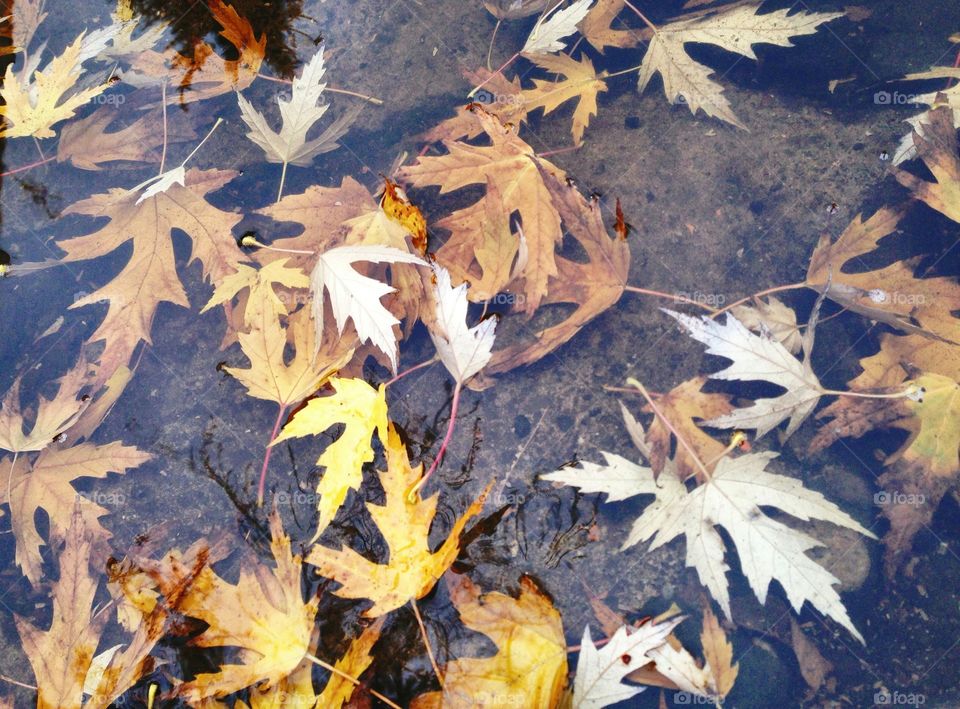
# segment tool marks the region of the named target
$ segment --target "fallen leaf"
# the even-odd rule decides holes
[[[83,73],[82,62],[96,52],[96,47],[90,45],[100,40],[83,32],[68,46],[64,52],[50,61],[43,70],[36,70],[31,77],[18,75],[14,70],[14,61],[7,65],[0,96],[5,102],[0,108],[0,115],[4,117],[5,126],[0,132],[0,137],[10,138],[28,136],[39,138],[54,137],[53,125],[74,115],[75,111],[108,88],[110,83],[104,83],[67,94]]]
[[[951,276],[915,277],[918,258],[894,262],[879,268],[864,270],[863,265],[867,255],[880,248],[880,241],[894,233],[901,217],[901,211],[884,207],[864,222],[859,214],[833,243],[827,234],[822,237],[811,257],[806,280],[806,284],[846,308],[910,333],[922,333],[951,340],[956,339],[958,321],[952,313],[960,308],[960,286]]]
[[[570,235],[578,242],[587,260],[557,257],[557,275],[549,280],[547,294],[542,304],[573,304],[577,307],[563,320],[537,332],[533,344],[519,343],[497,351],[483,373],[492,376],[538,360],[567,342],[592,320],[618,302],[626,285],[630,264],[630,251],[626,241],[616,236],[611,238],[603,222],[599,204],[585,199],[575,187],[562,183],[562,174],[554,174],[547,165],[539,165],[540,176],[554,207]]]
[[[477,110],[478,118],[491,142],[490,146],[479,146],[459,141],[443,141],[449,153],[439,156],[420,156],[415,164],[400,168],[398,175],[417,188],[439,184],[441,195],[475,184],[495,183],[501,202],[495,206],[507,214],[519,213],[530,256],[522,272],[524,279],[523,302],[517,304],[525,313],[532,314],[545,296],[549,279],[558,275],[555,249],[562,239],[560,219],[550,193],[541,176],[541,166],[548,172],[563,176],[562,171],[543,159],[537,157],[533,148],[488,114]],[[488,192],[482,199],[491,200]],[[472,228],[480,230],[479,223]]]
[[[203,567],[186,591],[177,598],[176,609],[183,614],[204,621],[208,626],[203,633],[192,640],[193,644],[207,648],[238,647],[240,663],[222,663],[215,672],[201,672],[193,679],[178,686],[175,692],[189,702],[198,702],[207,698],[224,696],[261,682],[272,684],[280,681],[296,670],[308,651],[319,600],[317,596],[304,603],[302,595],[301,556],[292,554],[289,537],[284,533],[279,515],[275,509],[270,518],[271,550],[276,566],[272,569],[243,567],[236,585],[229,583],[207,566]],[[183,579],[180,573],[165,573],[160,564],[147,569],[166,596],[179,592]]]
[[[768,452],[741,455],[734,459],[722,456],[710,478],[689,491],[672,470],[655,481],[652,469],[605,452],[606,466],[583,462],[579,468],[566,468],[539,477],[577,487],[586,492],[607,492],[611,501],[642,494],[656,497],[635,522],[621,549],[652,539],[650,552],[682,535],[687,538],[686,565],[695,568],[701,581],[721,607],[727,619],[731,617],[724,539],[715,527],[723,527],[737,551],[742,572],[760,603],[764,605],[770,582],[778,581],[795,611],[800,612],[805,601],[843,626],[863,643],[834,587],[840,581],[805,553],[821,544],[814,538],[766,515],[761,508],[773,508],[804,521],[818,518],[871,537],[875,536],[819,493],[807,489],[796,479],[767,472],[765,467],[779,454]],[[649,447],[640,436],[643,456],[649,459]]]
[[[625,0],[598,0],[580,25],[581,32],[585,39],[596,49],[602,53],[606,47],[629,48],[634,46],[650,34],[649,30],[619,29],[614,29],[614,22],[626,5]]]
[[[484,594],[465,576],[450,574],[447,583],[451,599],[467,627],[488,637],[498,650],[495,656],[480,658],[463,658],[449,662],[445,665],[443,690],[417,696],[411,704],[411,709],[469,709],[477,706],[477,698],[486,698],[489,705],[512,703],[535,709],[551,709],[558,706],[566,679],[567,669],[566,646],[560,614],[553,606],[550,600],[528,576],[521,577],[518,599],[495,591]]]
[[[790,47],[792,37],[815,33],[819,25],[843,16],[843,13],[810,13],[803,11],[791,14],[787,8],[757,15],[758,6],[751,4],[737,4],[691,18],[683,18],[654,28],[639,73],[638,91],[642,92],[656,73],[661,75],[665,95],[670,103],[684,103],[694,115],[701,109],[707,115],[721,119],[739,128],[746,129],[736,116],[723,94],[723,86],[711,79],[712,69],[692,59],[686,50],[685,44],[692,42],[710,44],[751,59],[757,59],[751,45],[763,43]]]
[[[585,627],[577,667],[572,706],[577,709],[598,709],[631,699],[642,692],[645,688],[622,684],[627,675],[643,666],[654,662],[648,653],[666,643],[666,639],[676,625],[685,620],[683,616],[671,621],[657,624],[648,623],[638,628],[622,625],[599,650],[595,647],[590,634],[589,625]]]
[[[657,407],[664,416],[684,438],[698,459],[703,461],[708,471],[712,471],[717,461],[726,449],[724,445],[703,431],[694,420],[713,420],[734,412],[729,396],[719,393],[708,393],[701,391],[708,378],[700,376],[686,381],[662,395],[652,395]],[[655,417],[649,428],[646,439],[650,447],[649,459],[655,476],[660,475],[670,459],[673,438],[672,433],[659,417]],[[682,481],[694,476],[702,480],[702,474],[694,459],[683,446],[676,444],[673,466]],[[643,411],[653,413],[648,404]],[[630,415],[623,409],[625,417]]]
[[[393,326],[399,324],[399,320],[380,303],[380,298],[395,289],[375,279],[362,275],[352,267],[357,262],[427,264],[421,258],[396,248],[390,247],[361,245],[337,247],[321,253],[311,274],[312,308],[317,343],[322,342],[324,325],[323,292],[327,291],[331,308],[341,335],[348,320],[352,320],[361,342],[368,340],[389,358],[392,371],[396,372],[397,358],[397,346]]]
[[[573,113],[572,134],[574,144],[580,144],[591,117],[597,114],[597,97],[600,92],[605,92],[607,88],[603,72],[598,76],[589,58],[584,57],[578,62],[565,54],[532,56],[531,61],[539,67],[554,74],[561,74],[565,77],[563,81],[557,82],[534,78],[535,89],[524,91],[522,95],[527,113],[543,107],[544,116],[575,97],[579,101]]]
[[[731,309],[732,314],[748,329],[762,335],[766,334],[782,344],[792,354],[800,353],[803,338],[798,325],[795,311],[774,296],[769,296],[766,300],[760,299],[755,299],[749,304],[736,306]]]
[[[942,106],[928,112],[924,122],[925,128],[922,134],[915,132],[913,136],[914,146],[934,178],[934,182],[928,182],[902,170],[897,170],[894,174],[900,183],[912,190],[916,197],[954,221],[960,223],[960,162],[956,132],[949,107]]]
[[[520,53],[528,55],[533,55],[559,52],[565,49],[564,39],[577,31],[577,25],[586,15],[589,10],[593,0],[575,0],[567,7],[559,10],[561,3],[557,3],[548,11],[539,17]]]
[[[331,151],[339,147],[336,141],[347,132],[342,124],[335,124],[335,131],[329,129],[315,139],[307,141],[307,133],[326,114],[329,104],[319,102],[327,85],[322,80],[325,73],[324,58],[324,48],[322,45],[293,81],[291,96],[286,100],[281,96],[276,97],[283,123],[279,133],[274,131],[263,116],[239,92],[237,96],[242,118],[250,130],[247,134],[248,138],[263,149],[269,162],[281,163],[283,167],[277,201],[281,198],[288,164],[308,167],[316,155]]]
[[[320,435],[335,425],[344,424],[343,432],[326,448],[317,461],[318,466],[326,468],[316,487],[318,516],[317,528],[311,541],[315,541],[332,521],[345,500],[349,490],[359,490],[362,482],[362,469],[364,464],[373,461],[374,455],[371,439],[376,432],[383,441],[387,430],[387,408],[383,384],[376,390],[361,379],[340,379],[335,377],[328,380],[334,394],[311,399],[284,427],[271,445],[276,445],[291,438]]]
[[[706,421],[705,425],[720,428],[745,428],[756,429],[756,437],[761,437],[784,421],[789,420],[783,437],[790,436],[812,412],[825,391],[811,368],[809,353],[802,362],[794,357],[782,344],[770,338],[754,335],[728,312],[724,324],[705,316],[695,317],[663,309],[668,314],[675,318],[690,336],[708,346],[706,352],[732,360],[732,365],[709,376],[714,379],[745,381],[756,380],[769,382],[785,389],[785,393],[777,397],[758,399],[751,405]]]
[[[108,513],[108,509],[98,504],[98,500],[108,504],[123,498],[112,497],[113,493],[79,493],[71,483],[80,477],[105,478],[109,472],[121,474],[150,460],[151,456],[133,447],[116,442],[100,445],[84,442],[69,448],[47,448],[33,461],[21,456],[15,462],[4,458],[0,463],[0,468],[7,471],[9,487],[0,483],[0,503],[9,503],[16,546],[16,563],[34,586],[42,580],[42,560],[40,548],[45,543],[37,527],[36,514],[41,508],[47,513],[51,530],[58,536],[64,533],[78,502],[86,533],[97,542],[100,552],[105,552],[104,542],[110,535],[98,520]]]
[[[468,521],[481,511],[486,494],[481,495],[453,525],[442,545],[435,551],[430,551],[428,540],[439,496],[422,500],[417,492],[414,502],[408,502],[408,492],[422,476],[422,464],[412,469],[404,445],[391,424],[384,442],[388,470],[378,473],[385,496],[384,504],[367,503],[367,509],[389,548],[387,563],[376,563],[349,548],[332,549],[316,544],[309,550],[306,560],[316,567],[319,574],[336,581],[342,586],[333,593],[342,598],[371,600],[374,605],[363,612],[364,617],[376,618],[426,595],[455,560],[460,551],[460,536]]]
[[[490,360],[495,337],[496,317],[487,318],[471,328],[467,326],[467,284],[462,284],[456,288],[452,287],[449,273],[444,268],[434,265],[436,317],[428,323],[429,332],[441,361],[453,377],[457,384],[461,385],[479,372]]]
[[[84,681],[95,654],[106,615],[93,616],[92,608],[97,585],[89,569],[92,536],[86,527],[78,502],[72,509],[69,525],[64,536],[65,545],[59,556],[58,562],[60,576],[53,589],[52,619],[48,630],[42,630],[18,615],[14,617],[18,633],[37,680],[38,688],[37,709],[81,709]]]

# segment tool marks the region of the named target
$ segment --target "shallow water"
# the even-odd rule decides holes
[[[930,0],[869,3],[872,16],[857,22],[841,19],[787,48],[760,46],[756,63],[704,46],[692,53],[714,69],[747,133],[666,102],[658,79],[639,97],[633,75],[612,80],[578,150],[571,150],[569,107],[531,120],[520,135],[571,175],[583,193],[598,192],[610,216],[617,197],[632,225],[630,283],[720,306],[767,287],[799,281],[821,233],[837,236],[856,214],[904,199],[881,152],[893,153],[914,108],[876,99],[877,92],[911,91],[895,79],[952,60],[958,50],[946,37],[960,29],[960,6]],[[684,562],[682,541],[648,553],[643,544],[621,553],[619,546],[642,506],[634,499],[613,504],[535,479],[573,460],[600,462],[600,450],[636,457],[620,418],[619,396],[602,389],[634,376],[658,393],[722,366],[657,310],[663,302],[627,293],[556,352],[502,377],[491,388],[463,393],[454,441],[432,487],[441,492],[435,543],[490,480],[496,493],[458,563],[482,589],[516,593],[521,574],[531,575],[560,609],[568,645],[578,644],[585,624],[597,628],[589,600],[592,593],[632,621],[677,605],[693,615],[676,634],[696,648],[703,589]],[[237,345],[221,350],[223,310],[198,313],[211,294],[183,233],[171,239],[190,308],[161,304],[151,328],[153,343],[137,350],[133,379],[91,440],[135,445],[154,457],[135,471],[76,483],[77,492],[103,501],[114,556],[121,557],[145,534],[158,552],[221,536],[268,559],[267,509],[255,506],[257,476],[276,413],[275,404],[251,398],[219,365],[246,366]],[[824,564],[845,583],[843,600],[867,644],[861,647],[843,628],[806,608],[797,619],[832,667],[833,682],[808,690],[790,644],[791,609],[777,582],[761,607],[739,572],[730,575],[735,626],[728,626],[741,673],[725,706],[868,706],[892,696],[936,706],[960,706],[960,625],[957,497],[947,494],[928,527],[918,535],[905,574],[884,578],[880,543],[816,528],[829,547]],[[349,175],[374,192],[402,154],[411,162],[424,144],[417,137],[462,106],[469,84],[460,71],[484,65],[495,21],[479,2],[364,0],[359,2],[237,3],[237,10],[268,37],[263,75],[288,78],[325,42],[330,86],[380,98],[382,106],[331,93],[332,115],[364,105],[338,150],[287,171],[283,194],[297,195],[311,185],[333,186]],[[70,366],[107,311],[103,304],[70,309],[70,305],[110,280],[131,257],[129,245],[105,257],[0,279],[0,391],[22,375],[22,397],[30,403]],[[115,187],[130,188],[157,173],[157,163],[114,163],[92,172],[54,161],[20,172],[11,172],[40,159],[32,139],[1,140],[3,171],[0,242],[14,266],[61,257],[55,241],[90,233],[99,223],[65,212],[70,204]],[[298,231],[252,213],[273,203],[280,172],[246,136],[232,91],[205,101],[169,107],[170,128],[191,125],[198,138],[170,145],[167,167],[184,159],[218,116],[225,120],[188,165],[239,171],[209,202],[241,216],[233,235],[252,230],[267,243]],[[896,449],[898,433],[875,433],[810,456],[805,447],[821,423],[810,421],[783,448],[772,468],[822,492],[880,536],[885,528],[874,500],[882,467],[873,451]],[[412,458],[432,462],[448,422],[452,383],[438,364],[401,379],[387,394],[391,418],[404,433]],[[376,671],[366,682],[403,705],[436,685],[412,613],[401,608],[375,651]],[[0,527],[0,675],[34,683],[13,620],[14,614],[46,623],[45,593],[33,590],[18,570],[8,514]],[[294,542],[308,542],[315,522],[309,498],[319,474],[313,463],[326,444],[322,438],[286,442],[275,450],[267,481]],[[820,331],[813,366],[827,387],[842,388],[886,329],[844,312]],[[455,626],[456,612],[442,589],[419,603],[439,660],[493,651],[488,642]],[[57,53],[82,30],[109,24],[110,4],[51,4],[36,37]],[[182,50],[200,37],[215,42],[216,23],[202,4],[133,3],[138,12],[176,20],[167,40]],[[896,257],[944,251],[957,240],[958,225],[922,210],[900,226],[908,236]],[[333,528],[334,538],[375,554],[384,545],[363,510],[365,492],[351,495]],[[321,655],[335,659],[344,648],[343,634],[356,620],[356,608],[327,596],[321,608]],[[476,193],[408,192],[431,222],[470,202]],[[159,649],[172,674],[202,671],[209,660],[175,640]],[[500,26],[493,55],[495,66],[523,44],[533,18]],[[137,115],[136,90],[121,81],[107,100],[80,108],[79,118],[106,105],[122,117]],[[400,346],[400,370],[430,359],[434,348],[421,324]],[[243,94],[263,112],[287,86],[258,78]],[[598,70],[618,71],[637,63],[637,50],[591,53]],[[540,325],[508,317],[500,328],[499,343],[530,335]],[[124,706],[144,706],[148,683],[171,688],[160,671],[128,693]],[[655,21],[675,16],[682,2],[644,3]],[[805,319],[816,297],[809,290],[784,297]],[[656,707],[660,692],[652,688],[621,706]],[[363,373],[371,383],[389,380],[388,370],[370,362]],[[32,693],[9,684],[0,691],[28,707]],[[942,273],[956,278],[960,263],[954,256],[941,262]],[[223,564],[225,577],[235,580],[239,563],[234,557]],[[520,59],[509,74],[526,78],[532,66]],[[691,702],[690,694],[668,692],[667,705]],[[104,636],[101,649],[122,641],[115,627]],[[39,142],[45,158],[56,153],[56,138]],[[45,548],[45,578],[53,578],[55,566]],[[809,10],[836,10],[832,3],[810,2]],[[853,76],[832,94],[827,83]],[[638,414],[641,402],[630,396],[625,402]],[[229,57],[229,45],[219,39],[216,50]],[[40,336],[62,316],[58,331]]]

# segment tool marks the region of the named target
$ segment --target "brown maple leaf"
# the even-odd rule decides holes
[[[619,14],[626,6],[625,0],[598,0],[579,26],[582,35],[592,46],[602,53],[606,47],[627,48],[635,46],[642,40],[649,40],[653,33],[649,28],[635,29],[614,29],[614,25]]]
[[[497,185],[505,214],[519,213],[529,255],[522,272],[524,279],[524,297],[520,309],[529,314],[533,313],[546,295],[550,278],[558,275],[555,249],[562,239],[559,214],[543,181],[540,168],[562,176],[561,170],[535,154],[531,146],[517,136],[515,130],[503,125],[494,117],[482,110],[475,110],[491,145],[476,145],[460,141],[443,141],[449,153],[439,156],[421,156],[415,164],[401,168],[397,175],[417,187],[439,185],[441,194],[458,190],[473,184],[486,185],[490,180]],[[480,199],[490,199],[489,194]]]
[[[309,651],[319,597],[303,602],[301,557],[291,553],[290,539],[284,532],[279,515],[275,509],[270,518],[271,548],[276,566],[273,570],[245,565],[235,585],[218,576],[207,564],[203,566],[187,586],[183,581],[191,568],[191,564],[162,562],[144,564],[144,568],[157,584],[170,606],[185,615],[204,621],[208,626],[204,632],[191,641],[200,647],[239,647],[239,662],[222,664],[217,671],[200,673],[193,679],[177,686],[177,694],[190,702],[223,696],[262,682],[268,687],[294,672]]]
[[[60,262],[76,262],[98,258],[112,252],[129,241],[133,248],[130,258],[113,280],[74,303],[73,308],[103,302],[109,303],[106,316],[88,341],[106,340],[106,348],[100,359],[101,368],[109,375],[127,363],[139,342],[151,342],[151,324],[161,301],[189,307],[187,297],[176,270],[171,233],[176,229],[186,232],[192,243],[191,260],[200,260],[203,276],[216,283],[234,271],[238,263],[246,259],[231,234],[231,228],[242,219],[239,214],[221,211],[203,198],[230,181],[237,173],[229,171],[192,169],[186,173],[185,186],[178,184],[137,204],[137,192],[116,188],[72,204],[64,213],[109,218],[108,222],[93,233],[60,241],[57,245],[67,253]]]
[[[695,420],[709,420],[732,412],[734,408],[728,395],[720,393],[706,393],[701,390],[709,378],[702,376],[685,381],[665,394],[653,396],[657,407],[684,438],[709,471],[713,470],[718,459],[724,452],[726,447],[701,429]],[[655,416],[647,433],[647,440],[650,450],[650,462],[655,476],[659,476],[670,456],[671,450],[672,433],[659,416]],[[695,475],[702,480],[700,468],[683,446],[676,444],[676,472],[681,481]],[[653,413],[647,404],[643,410],[648,413]]]
[[[576,188],[562,181],[562,173],[556,174],[545,165],[539,165],[541,181],[568,232],[579,244],[586,256],[586,261],[575,260],[561,256],[557,258],[558,272],[549,282],[547,295],[542,304],[576,304],[576,309],[560,322],[536,332],[536,341],[531,344],[518,343],[497,351],[483,372],[492,376],[538,360],[567,342],[595,317],[617,303],[623,292],[629,272],[630,252],[626,241],[618,237],[610,237],[601,215],[599,203],[585,199]]]
[[[916,197],[954,221],[960,223],[960,159],[952,109],[948,105],[943,105],[925,115],[923,135],[915,131],[913,135],[913,141],[918,153],[933,175],[935,182],[928,182],[902,170],[898,170],[893,174],[903,185],[911,189]],[[943,94],[938,94],[937,101],[945,101]]]
[[[918,259],[897,261],[876,269],[863,270],[864,259],[880,247],[880,241],[895,233],[902,214],[899,210],[884,207],[865,221],[858,215],[834,243],[827,234],[822,237],[811,257],[806,280],[808,286],[820,292],[826,291],[827,297],[845,307],[869,318],[881,321],[904,331],[943,338],[949,341],[958,341],[958,322],[952,313],[960,308],[960,285],[951,277],[915,275]]]
[[[82,443],[69,448],[47,448],[33,462],[24,456],[12,461],[5,458],[0,463],[4,471],[9,471],[9,500],[6,486],[0,485],[0,504],[9,502],[12,515],[12,524],[16,545],[16,560],[26,577],[35,585],[42,579],[40,547],[45,543],[36,526],[36,512],[42,508],[46,511],[54,534],[62,534],[69,523],[75,505],[79,500],[85,528],[92,539],[96,539],[98,551],[103,552],[107,548],[102,544],[110,535],[99,523],[99,519],[110,511],[97,503],[99,495],[78,493],[71,482],[82,477],[105,478],[109,472],[121,474],[146,462],[151,456],[132,447],[113,442],[105,445]]]

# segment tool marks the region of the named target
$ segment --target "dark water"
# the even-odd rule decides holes
[[[936,64],[951,64],[958,49],[946,37],[960,29],[960,5],[931,1],[863,3],[873,14],[862,21],[839,20],[787,48],[760,46],[756,63],[701,45],[691,54],[712,68],[749,134],[666,102],[658,79],[639,97],[634,74],[612,79],[580,149],[551,156],[587,194],[597,191],[610,209],[618,197],[632,225],[630,284],[698,298],[733,298],[801,278],[820,233],[839,234],[853,216],[904,199],[880,154],[894,152],[913,107],[876,101],[877,92],[914,91],[896,79]],[[658,313],[658,301],[627,295],[552,355],[503,377],[491,389],[463,394],[455,438],[436,484],[441,491],[435,541],[487,482],[496,479],[505,511],[488,505],[459,562],[483,589],[515,593],[522,573],[534,577],[562,613],[567,644],[578,644],[585,624],[597,629],[587,592],[597,594],[631,621],[677,604],[694,615],[677,632],[687,647],[698,647],[701,586],[684,564],[682,541],[648,554],[642,545],[621,554],[618,547],[644,502],[613,503],[535,480],[573,459],[600,462],[600,450],[635,456],[620,419],[618,397],[602,389],[634,375],[656,392],[722,367]],[[172,245],[191,308],[161,304],[151,330],[153,343],[137,350],[135,377],[91,440],[136,445],[155,457],[132,472],[76,483],[78,493],[113,495],[104,519],[118,558],[144,533],[154,538],[159,552],[218,535],[265,556],[266,510],[255,505],[257,475],[277,407],[251,397],[217,365],[245,366],[237,345],[222,351],[223,311],[199,312],[211,292],[183,234],[174,231]],[[881,544],[858,539],[835,563],[857,581],[842,599],[867,642],[863,648],[839,626],[806,609],[798,619],[833,669],[833,682],[809,691],[790,646],[790,608],[777,582],[761,608],[738,571],[729,576],[737,626],[730,633],[741,674],[726,706],[870,706],[889,697],[934,706],[958,706],[960,627],[957,499],[948,493],[927,528],[917,536],[907,573],[884,579]],[[324,40],[330,85],[381,98],[383,105],[366,105],[337,150],[286,172],[285,195],[352,176],[373,192],[401,155],[420,151],[418,135],[455,111],[470,88],[460,71],[484,65],[494,21],[479,2],[365,0],[360,2],[236,3],[236,8],[268,42],[262,74],[290,78]],[[126,245],[104,258],[0,279],[0,391],[22,376],[21,398],[30,403],[70,366],[105,314],[105,306],[68,307],[116,275],[132,254]],[[94,173],[55,161],[13,173],[41,158],[31,138],[0,140],[3,170],[0,245],[15,267],[60,257],[55,241],[92,232],[98,222],[65,212],[70,204],[115,187],[129,188],[156,174],[157,164],[116,164]],[[253,230],[267,242],[296,231],[252,213],[273,203],[280,171],[248,140],[232,92],[205,101],[170,107],[170,124],[192,125],[200,140],[218,116],[225,121],[188,165],[236,170],[241,174],[207,199],[218,208],[244,216],[233,233]],[[885,529],[873,500],[882,466],[873,451],[896,449],[898,433],[872,434],[810,457],[805,446],[819,424],[810,422],[784,449],[776,472],[802,478],[880,536]],[[438,365],[411,375],[389,389],[390,416],[404,432],[412,456],[432,461],[448,421],[452,384]],[[412,613],[397,610],[377,648],[371,686],[403,704],[436,686]],[[9,514],[0,525],[0,675],[33,683],[12,615],[48,622],[43,589],[33,591],[16,566]],[[296,492],[312,490],[323,440],[300,440],[278,447],[271,465],[267,489],[292,501],[281,510],[293,540],[308,541],[314,520]],[[822,329],[813,365],[827,387],[842,388],[886,329],[845,312]],[[133,3],[138,13],[174,22],[164,41],[183,51],[202,38],[230,59],[232,50],[203,3]],[[461,629],[444,590],[420,602],[439,660],[494,651],[482,638]],[[34,41],[57,53],[82,30],[109,24],[110,4],[52,3]],[[920,207],[904,223],[896,257],[946,253],[957,240],[958,225]],[[570,148],[569,107],[545,117],[533,116],[521,135],[540,152]],[[351,495],[334,531],[358,550],[382,551],[382,541],[363,513],[363,496]],[[321,656],[338,657],[357,609],[335,599],[321,605]],[[181,640],[164,643],[157,654],[185,673],[209,670],[216,656],[187,649]],[[429,189],[410,192],[430,221],[468,203],[474,192],[440,195]],[[519,20],[499,28],[493,58],[503,60],[523,44],[533,20]],[[421,325],[400,346],[401,370],[432,357],[433,347]],[[638,64],[639,50],[588,51],[597,67],[612,72]],[[123,82],[110,92],[123,122],[137,115],[137,91]],[[282,85],[259,79],[242,93],[264,112]],[[157,672],[129,693],[126,706],[143,706],[149,681],[169,690],[169,681]],[[654,23],[678,15],[683,3],[643,3]],[[805,320],[815,296],[802,290],[784,298]],[[167,167],[185,158],[197,140],[171,145]],[[660,693],[652,688],[624,706],[656,707]],[[354,98],[333,94],[333,116],[359,104]],[[941,258],[937,273],[957,277],[960,260]],[[372,383],[388,380],[387,370],[370,364],[364,373]],[[31,692],[10,686],[0,688],[28,707]],[[533,66],[520,59],[507,74],[527,78]],[[106,632],[101,648],[124,641],[115,629]],[[56,138],[40,141],[44,157],[56,154]],[[503,325],[502,341],[523,331],[522,325]],[[801,7],[830,12],[837,5],[811,1]],[[228,560],[222,573],[234,580],[238,562]],[[853,77],[830,94],[828,81]],[[668,706],[691,696],[667,693]],[[45,549],[47,579],[56,569]],[[63,316],[57,332],[40,337]]]

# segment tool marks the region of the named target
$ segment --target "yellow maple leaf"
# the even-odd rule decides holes
[[[27,136],[44,138],[56,136],[51,126],[72,116],[77,109],[108,88],[108,83],[81,90],[65,98],[66,92],[74,85],[83,72],[81,55],[85,33],[81,33],[63,53],[51,60],[44,70],[35,71],[32,78],[18,76],[14,71],[12,61],[7,67],[0,95],[5,103],[0,109],[7,125],[0,132],[0,136],[9,138]]]
[[[329,380],[334,394],[313,399],[284,427],[271,446],[291,438],[320,435],[333,426],[343,424],[344,430],[337,439],[326,448],[317,461],[317,465],[326,469],[316,488],[317,495],[318,525],[312,541],[316,540],[333,520],[350,490],[359,490],[362,480],[362,466],[375,458],[371,438],[377,431],[382,441],[387,435],[387,410],[384,386],[375,389],[361,379],[345,379],[333,378]]]
[[[466,709],[479,706],[521,706],[530,708],[549,709],[558,706],[566,681],[567,669],[567,652],[560,613],[529,577],[521,577],[519,597],[515,599],[504,594],[493,592],[481,595],[480,590],[464,576],[452,575],[447,578],[451,598],[464,624],[471,629],[487,635],[497,648],[496,656],[481,658],[463,658],[447,663],[444,674],[443,690],[422,695],[414,699],[410,709]]]
[[[265,689],[283,680],[298,668],[309,650],[319,596],[303,602],[301,577],[302,561],[300,555],[292,555],[290,539],[284,532],[278,512],[274,510],[270,517],[271,549],[276,565],[272,570],[243,567],[236,585],[226,582],[206,564],[185,588],[179,566],[157,564],[147,569],[169,601],[171,596],[176,597],[175,607],[180,613],[207,622],[208,628],[191,642],[202,647],[233,647],[239,649],[240,662],[222,664],[216,672],[199,674],[192,680],[178,686],[177,693],[191,703],[208,698],[223,696],[262,682]]]
[[[249,291],[243,308],[244,323],[247,328],[253,328],[264,324],[267,312],[276,317],[288,314],[288,305],[276,292],[275,288],[302,289],[309,287],[309,278],[300,268],[287,266],[288,257],[269,262],[259,269],[243,264],[237,264],[235,273],[228,275],[220,281],[210,299],[200,312],[206,312],[215,306],[227,303],[244,290]],[[311,352],[313,344],[311,340]]]
[[[603,78],[606,73],[597,74],[590,59],[584,56],[579,62],[562,53],[557,55],[547,54],[529,57],[536,65],[552,73],[561,74],[566,78],[562,81],[556,82],[540,79],[534,79],[535,89],[523,91],[523,96],[527,113],[541,107],[545,115],[551,112],[567,101],[576,98],[580,99],[573,113],[572,133],[574,144],[580,144],[591,117],[597,114],[597,97],[599,93],[607,90],[607,85]]]
[[[372,600],[373,606],[362,613],[366,617],[378,617],[428,593],[457,557],[460,547],[459,538],[468,521],[481,510],[486,494],[481,495],[454,524],[448,536],[438,550],[431,553],[428,539],[438,500],[436,495],[423,501],[417,493],[413,502],[408,501],[408,492],[422,477],[422,465],[412,468],[400,437],[391,424],[385,442],[387,470],[379,473],[385,496],[384,505],[368,503],[366,507],[386,542],[389,552],[388,560],[384,564],[373,562],[349,548],[331,549],[318,544],[311,548],[306,558],[322,575],[335,580],[342,585],[334,594],[344,598]]]
[[[592,46],[602,53],[606,47],[628,48],[636,45],[642,40],[649,40],[653,32],[648,28],[636,29],[614,29],[614,23],[617,17],[627,4],[623,0],[598,0],[579,26],[582,35]]]

